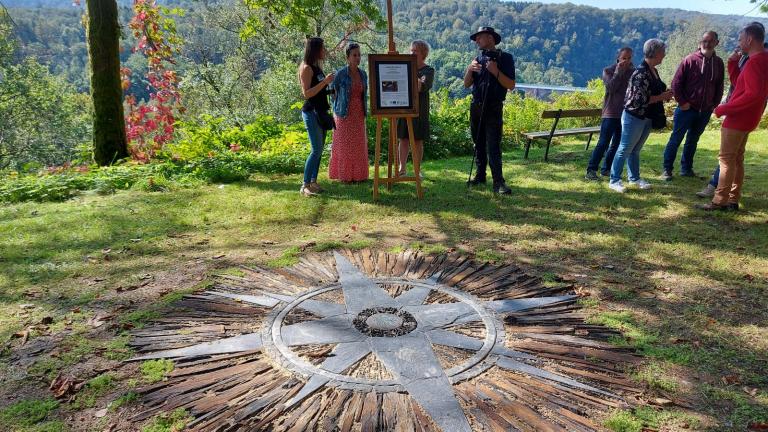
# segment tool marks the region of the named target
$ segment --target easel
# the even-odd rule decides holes
[[[418,92],[415,92],[416,96],[413,102],[416,112],[399,112],[392,110],[388,113],[377,113],[375,97],[371,97],[372,107],[371,111],[377,122],[376,131],[374,170],[373,199],[377,200],[379,196],[379,183],[385,183],[389,192],[392,188],[393,183],[406,182],[416,182],[416,194],[419,199],[423,199],[423,192],[420,173],[420,159],[415,151],[415,143],[413,127],[413,118],[418,117]],[[397,135],[397,124],[399,119],[405,119],[407,128],[411,153],[413,160],[414,176],[399,176],[399,141]],[[388,155],[387,177],[381,178],[380,173],[382,126],[385,118],[389,120]],[[393,37],[392,1],[387,0],[388,34],[389,47],[387,55],[398,56]],[[377,91],[377,83],[373,81],[374,74],[372,70],[369,75],[371,79],[370,87],[373,91]],[[413,79],[412,85],[417,86],[417,80]],[[416,76],[415,69],[411,75]]]

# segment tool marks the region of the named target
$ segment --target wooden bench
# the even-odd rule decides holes
[[[541,117],[543,119],[555,119],[550,131],[527,132],[523,134],[527,139],[525,151],[525,159],[527,159],[532,141],[538,139],[547,139],[544,161],[548,161],[548,155],[551,143],[553,137],[558,136],[583,135],[589,135],[589,139],[585,147],[586,151],[589,147],[593,134],[600,132],[600,126],[566,129],[556,130],[557,126],[561,118],[602,117],[602,109],[586,109],[564,110],[561,109],[557,110],[544,110]]]

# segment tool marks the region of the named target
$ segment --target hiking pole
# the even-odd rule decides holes
[[[477,153],[477,142],[481,129],[483,121],[486,104],[486,98],[489,85],[488,79],[489,75],[487,71],[484,66],[485,77],[484,82],[484,88],[482,93],[480,117],[477,128],[473,136],[473,154],[472,161],[470,167],[468,179],[467,184],[467,188],[469,191],[472,174],[473,169],[475,164]]]

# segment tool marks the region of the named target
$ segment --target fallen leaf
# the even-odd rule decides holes
[[[54,397],[58,399],[63,398],[72,399],[74,395],[85,385],[85,381],[76,379],[70,376],[63,376],[60,372],[51,383],[49,388],[53,393]]]
[[[768,422],[753,422],[748,425],[748,430],[751,431],[768,431]]]
[[[579,297],[586,297],[591,295],[591,291],[590,293],[586,288],[582,287],[576,287],[575,290],[575,294]]]
[[[95,412],[94,416],[97,418],[101,418],[105,417],[109,409],[105,408]]]
[[[140,280],[144,280],[153,278],[154,277],[150,274],[146,274],[139,276],[139,278]]]
[[[86,324],[95,328],[101,327],[103,325],[114,316],[107,314],[98,314],[88,320]]]
[[[111,252],[113,250],[110,248],[105,248],[100,251],[104,254],[107,254]]]
[[[135,239],[130,239],[128,240],[135,243],[138,242],[139,242],[143,239],[139,238],[133,238]]]
[[[351,228],[353,231],[357,231],[357,227],[356,225],[352,225]]]
[[[226,256],[225,254],[220,254],[222,255],[217,255],[212,257],[212,259],[218,259],[222,258]]]
[[[750,388],[746,386],[743,386],[742,389],[743,391],[753,397],[755,397],[757,394],[759,390],[758,388]]]
[[[18,338],[22,339],[21,344],[24,345],[27,341],[29,337],[29,330],[22,330],[24,331],[17,332],[12,335],[12,338]]]
[[[671,400],[663,398],[654,398],[651,402],[656,405],[663,406],[668,406],[674,404]]]
[[[721,377],[721,382],[725,385],[729,385],[736,384],[740,383],[740,379],[738,375],[734,374],[728,374],[730,375],[725,375]]]

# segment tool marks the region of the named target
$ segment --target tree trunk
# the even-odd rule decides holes
[[[120,72],[119,46],[120,32],[118,20],[118,9],[116,0],[87,0],[87,9],[88,17],[87,34],[91,71],[91,90],[94,110],[93,149],[95,162],[101,166],[109,165],[129,155],[126,136]]]

